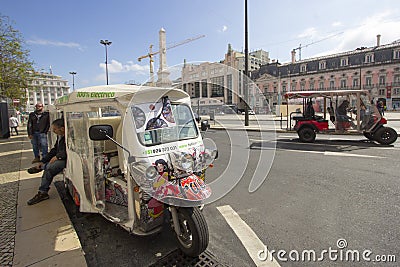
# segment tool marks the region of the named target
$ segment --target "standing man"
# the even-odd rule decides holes
[[[41,182],[38,193],[31,199],[26,203],[29,205],[33,205],[38,203],[49,198],[48,192],[54,177],[58,174],[65,168],[67,156],[66,152],[65,133],[64,119],[55,119],[52,124],[52,131],[57,135],[57,139],[54,146],[46,156],[42,158],[41,162],[37,165],[27,170],[30,174],[37,173],[44,170],[42,177]]]
[[[50,126],[50,120],[48,111],[43,111],[43,103],[37,103],[35,107],[35,111],[30,113],[29,115],[27,128],[28,136],[31,141],[35,158],[31,164],[40,162],[40,149],[42,152],[42,157],[45,157],[48,152],[48,145],[47,134],[49,130]]]
[[[16,133],[17,136],[18,134],[18,130],[17,128],[19,124],[18,120],[14,115],[10,115],[9,121],[9,125],[11,129],[10,132],[12,136],[13,128]]]

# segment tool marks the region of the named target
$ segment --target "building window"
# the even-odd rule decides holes
[[[199,98],[200,96],[200,82],[195,82],[194,85],[194,96],[195,98]]]
[[[358,78],[354,78],[353,81],[353,87],[359,87],[359,82]]]
[[[224,76],[220,76],[211,79],[211,97],[223,97],[224,95]]]
[[[230,75],[227,75],[227,104],[232,104],[233,98],[233,91],[232,82],[233,84],[232,78],[232,74],[228,74]]]
[[[314,81],[310,81],[310,90],[314,90]]]
[[[365,63],[370,63],[374,62],[374,55],[372,54],[367,54],[365,57]]]
[[[300,72],[306,72],[307,68],[307,65],[306,64],[302,64],[300,70]]]
[[[394,78],[394,84],[392,85],[396,86],[400,86],[400,75],[395,75]]]
[[[207,80],[202,80],[201,84],[202,96],[203,97],[208,97],[208,87]]]
[[[323,61],[319,62],[319,69],[321,70],[326,69],[326,61]]]
[[[330,86],[329,84],[330,89],[333,89],[335,85],[333,80],[331,80],[330,82]]]
[[[400,49],[396,49],[398,50],[394,50],[393,58],[396,59],[400,59]]]
[[[372,77],[366,77],[366,84],[365,82],[366,86],[370,86],[368,87],[372,86]]]
[[[400,95],[400,88],[395,88],[393,92],[394,92],[394,95]]]
[[[320,90],[324,89],[324,82],[322,81],[320,82],[319,83],[319,89],[322,89]]]
[[[348,64],[348,58],[341,58],[340,62],[340,66],[347,66]]]
[[[377,94],[381,95],[385,95],[385,89],[379,89],[379,93]]]
[[[385,78],[387,77],[383,76],[379,76],[379,85],[385,85],[386,81],[385,83]]]
[[[342,81],[341,79],[340,86],[342,88],[346,88],[346,81],[344,78]]]
[[[286,85],[283,85],[282,88],[282,92],[285,93],[286,93]]]

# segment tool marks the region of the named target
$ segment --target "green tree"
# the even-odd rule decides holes
[[[21,100],[21,103],[25,103],[26,97],[25,89],[28,88],[28,80],[34,72],[33,71],[33,63],[29,59],[29,51],[23,48],[24,41],[19,31],[14,28],[9,18],[0,14],[0,98],[9,98],[11,99],[16,98]]]

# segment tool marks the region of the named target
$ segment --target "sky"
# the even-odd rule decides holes
[[[244,51],[244,0],[117,0],[113,1],[95,0],[76,0],[62,1],[38,0],[34,1],[22,0],[0,0],[0,14],[9,17],[13,22],[13,27],[21,33],[25,42],[24,47],[30,51],[30,57],[37,71],[51,72],[66,79],[72,88],[72,75],[68,72],[75,71],[75,89],[90,86],[106,84],[105,65],[105,46],[100,44],[100,40],[108,40],[113,43],[107,47],[108,59],[109,83],[114,84],[132,82],[140,84],[146,82],[149,77],[149,62],[148,58],[138,62],[137,58],[148,53],[150,43],[154,45],[153,51],[158,51],[159,43],[159,29],[165,28],[167,46],[173,46],[188,39],[206,35],[203,37],[167,50],[167,65],[176,71],[171,74],[171,79],[178,78],[180,69],[184,61],[189,63],[218,62],[223,59],[229,44],[237,51]],[[285,63],[290,61],[292,49],[301,47],[301,59],[353,50],[362,46],[370,47],[376,45],[376,35],[381,34],[381,44],[388,44],[400,39],[400,1],[396,0],[336,0],[332,1],[310,0],[282,0],[278,1],[264,0],[248,0],[248,27],[249,51],[263,49],[269,53],[270,58]],[[156,56],[154,69],[157,73],[159,56]]]

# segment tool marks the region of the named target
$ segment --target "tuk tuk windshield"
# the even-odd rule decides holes
[[[162,102],[134,105],[130,108],[131,110],[138,138],[142,144],[148,146],[157,145],[170,142],[194,138],[198,137],[198,130],[190,107],[184,104],[173,104],[167,99],[163,99]]]

